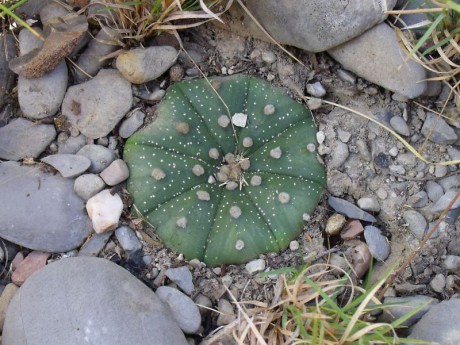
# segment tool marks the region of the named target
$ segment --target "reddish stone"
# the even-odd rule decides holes
[[[20,286],[24,283],[27,278],[37,271],[44,267],[48,258],[49,258],[51,254],[45,252],[33,251],[21,262],[19,264],[16,269],[12,274],[11,278],[13,283]]]
[[[340,235],[343,241],[354,239],[353,238],[359,237],[364,231],[364,230],[363,226],[359,220],[351,220],[346,223],[342,230]]]
[[[24,254],[22,252],[18,252],[13,259],[11,263],[12,270],[14,271],[18,266],[24,259]]]

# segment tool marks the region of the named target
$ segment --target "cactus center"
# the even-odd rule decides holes
[[[216,180],[228,189],[232,190],[238,187],[242,188],[242,187],[246,182],[244,179],[244,171],[250,168],[250,163],[249,158],[245,157],[242,155],[235,155],[231,153],[227,153],[224,158],[224,163],[220,166],[219,170],[216,175]]]

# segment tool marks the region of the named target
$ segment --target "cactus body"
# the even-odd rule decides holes
[[[149,223],[155,226],[157,234],[168,246],[190,258],[197,258],[212,266],[223,264],[244,263],[262,253],[280,251],[302,231],[305,215],[314,211],[325,185],[325,172],[311,147],[316,147],[316,131],[310,111],[264,81],[241,75],[211,79],[212,88],[205,79],[177,83],[169,88],[164,99],[158,106],[156,120],[132,136],[125,145],[124,158],[131,170],[127,188],[133,197],[136,208]]]

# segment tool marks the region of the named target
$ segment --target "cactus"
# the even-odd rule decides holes
[[[238,75],[232,77],[197,80],[180,82],[170,87],[158,107],[156,120],[132,136],[125,144],[124,158],[130,169],[128,189],[134,199],[135,208],[155,230],[167,246],[185,255],[188,259],[197,258],[212,266],[223,264],[244,263],[262,253],[281,251],[302,231],[304,222],[315,209],[325,184],[325,168],[317,161],[316,146],[316,131],[310,111],[264,81],[246,76]]]

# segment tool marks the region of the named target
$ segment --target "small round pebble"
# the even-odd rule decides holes
[[[333,236],[339,234],[346,222],[346,218],[342,215],[337,213],[328,218],[326,225],[325,231],[329,236]]]
[[[128,138],[138,130],[143,124],[145,116],[144,112],[143,112],[139,110],[135,110],[130,116],[123,121],[119,129],[119,136],[125,139]]]
[[[238,187],[238,183],[234,181],[228,181],[225,186],[226,186],[227,191],[228,190],[234,190]]]
[[[291,251],[295,251],[299,249],[300,247],[300,245],[298,241],[294,240],[290,242],[289,247]]]
[[[422,214],[414,210],[406,210],[408,211],[404,211],[402,215],[404,220],[408,225],[409,230],[413,233],[414,236],[420,240],[423,239],[427,225],[427,221],[426,220]]]
[[[307,93],[308,93],[312,96],[318,98],[320,98],[326,95],[326,91],[325,89],[320,82],[314,82],[316,83],[309,84],[308,83],[306,87]]]
[[[101,191],[105,186],[104,182],[98,175],[94,174],[85,174],[80,176],[75,180],[74,185],[74,190],[77,195],[83,199],[87,200]]]
[[[129,171],[128,167],[125,162],[121,159],[116,159],[118,160],[113,161],[109,166],[100,173],[100,177],[103,179],[106,184],[110,186],[114,186],[126,180],[129,176]]]
[[[396,132],[404,136],[408,136],[410,135],[410,131],[409,127],[406,122],[402,117],[398,116],[393,116],[390,120],[390,124]]]
[[[357,203],[360,208],[366,211],[375,212],[380,212],[380,205],[377,199],[373,197],[363,197],[358,200]]]
[[[265,270],[266,264],[265,266],[265,261],[262,259],[257,259],[249,262],[245,265],[246,271],[250,274],[254,274],[262,271]]]
[[[446,277],[442,274],[438,274],[431,280],[430,285],[430,286],[435,292],[442,293],[446,285]]]
[[[391,160],[389,156],[382,152],[381,152],[374,158],[374,162],[378,167],[383,168],[388,168],[390,165],[391,164]]]
[[[383,261],[387,259],[390,253],[391,249],[390,245],[386,237],[382,235],[381,231],[377,228],[373,226],[366,226],[364,229],[364,237],[368,246],[369,250],[371,254],[375,259],[379,261]]]

